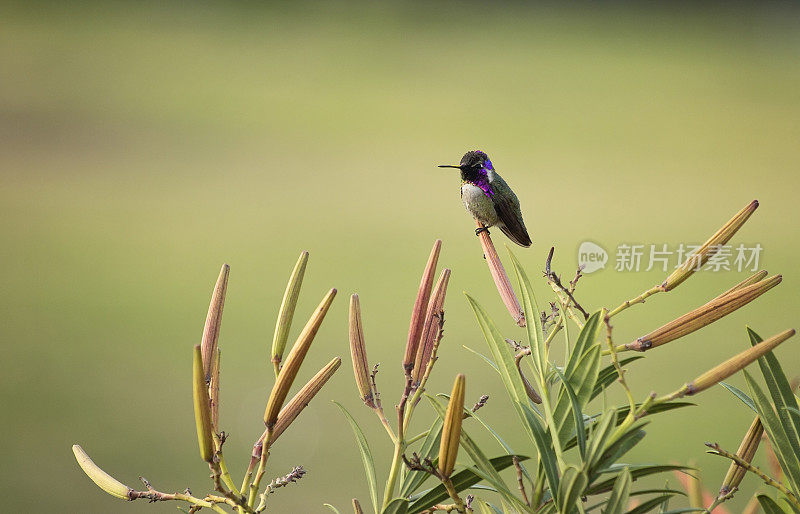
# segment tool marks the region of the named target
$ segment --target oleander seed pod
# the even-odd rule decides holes
[[[759,205],[758,200],[753,200],[710,237],[704,244],[690,255],[687,260],[671,273],[664,281],[661,286],[662,290],[669,291],[678,286],[706,263],[710,257],[717,253],[721,247],[727,243],[749,218]]]
[[[270,429],[274,426],[281,408],[298,373],[301,365],[325,317],[336,294],[336,289],[331,289],[323,299],[312,315],[290,351],[279,373],[269,397],[265,411],[264,418],[265,425]]]
[[[442,476],[449,477],[452,473],[454,469],[460,441],[463,416],[465,392],[465,376],[462,374],[458,374],[455,379],[452,391],[443,423],[438,463],[438,469]]]
[[[370,370],[366,352],[365,341],[362,322],[360,302],[357,294],[353,294],[351,298],[349,314],[349,339],[354,375],[361,399],[369,407],[375,409],[376,405],[374,401],[374,393],[370,375]]]
[[[201,349],[200,345],[194,346],[193,361],[193,394],[194,410],[198,443],[201,457],[205,462],[212,463],[214,451],[210,400],[208,394],[208,387],[205,380],[205,376],[203,369]]]
[[[72,449],[77,462],[89,478],[99,487],[108,494],[121,499],[130,500],[129,493],[133,490],[116,479],[97,466],[80,445],[74,444]]]

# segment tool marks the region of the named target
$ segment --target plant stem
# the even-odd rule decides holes
[[[405,449],[405,445],[402,439],[398,439],[395,444],[395,449],[391,466],[385,489],[383,508],[386,508],[393,498],[396,484],[399,475],[400,469],[403,464],[402,457]]]
[[[446,489],[449,495],[453,500],[455,504],[455,509],[457,512],[464,513],[466,512],[466,508],[464,503],[458,494],[452,482],[449,477],[442,479],[442,482]]]
[[[140,477],[140,480],[146,485],[147,491],[129,491],[128,496],[129,500],[146,499],[152,502],[173,500],[186,502],[199,507],[209,508],[215,512],[226,514],[224,510],[217,505],[217,503],[234,503],[227,499],[220,498],[218,502],[214,498],[202,499],[192,496],[189,492],[181,493],[165,493],[155,490],[145,478]]]
[[[788,500],[796,509],[800,509],[800,500],[781,483],[770,477],[757,467],[746,461],[737,455],[729,452],[723,449],[716,443],[706,443],[706,446],[713,449],[709,453],[730,459],[744,469],[760,477],[766,484],[775,488],[780,491],[786,496]]]
[[[607,331],[606,340],[613,364],[618,374],[618,381],[624,389],[628,399],[630,408],[626,421],[630,420],[633,421],[636,409],[636,404],[631,391],[624,378],[624,371],[620,365],[612,338],[612,327],[610,323],[610,314],[604,314],[603,318]]]
[[[544,344],[549,348],[550,344],[553,339],[555,335],[561,331],[563,327],[563,323],[560,322],[559,324],[553,327],[551,332],[547,337]],[[567,354],[569,354],[569,348],[567,348]]]
[[[618,314],[633,305],[641,303],[644,303],[646,299],[654,294],[664,291],[662,285],[658,285],[644,292],[638,296],[630,300],[624,302],[616,308],[612,310],[608,313],[607,317],[610,318]]]
[[[406,441],[406,445],[407,447],[416,442],[426,437],[429,433],[429,431],[425,431],[410,438]]]
[[[272,439],[272,431],[270,427],[268,427],[266,435],[263,442],[261,456],[255,478],[250,485],[248,500],[248,507],[252,509],[255,503],[261,480],[266,470],[266,465],[269,455],[270,444]]]

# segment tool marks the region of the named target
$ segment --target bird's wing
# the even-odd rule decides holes
[[[497,224],[507,237],[520,246],[527,247],[531,246],[532,242],[523,221],[518,200],[512,191],[506,186],[509,194],[495,194],[492,198],[495,210],[501,223]]]

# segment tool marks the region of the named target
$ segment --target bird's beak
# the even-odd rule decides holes
[[[438,165],[438,167],[443,168],[452,168],[461,169],[461,166],[457,165]]]

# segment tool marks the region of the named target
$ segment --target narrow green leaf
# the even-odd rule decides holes
[[[539,313],[540,313],[532,287],[527,275],[516,257],[511,250],[507,247],[508,251],[518,279],[520,294],[522,299],[526,322],[526,328],[532,355],[536,369],[539,374],[539,387],[543,388],[543,379],[547,372],[548,365],[547,350]]]
[[[490,359],[481,353],[465,345],[462,345],[463,348],[478,356],[488,363],[493,369],[499,373],[500,373],[500,371],[497,365]]]
[[[762,509],[764,510],[765,514],[791,514],[792,511],[784,508],[770,497],[763,494],[757,495],[757,499]]]
[[[337,405],[349,423],[354,433],[362,459],[372,502],[375,513],[379,512],[378,505],[378,496],[377,483],[374,465],[374,461],[367,441],[360,427],[352,416],[343,405],[335,401],[332,402]]]
[[[659,496],[648,500],[644,502],[638,506],[628,511],[627,510],[628,514],[641,514],[652,511],[652,510],[661,506],[669,500],[669,496]]]
[[[757,413],[757,410],[752,398],[740,389],[726,382],[722,381],[718,383],[730,392],[740,400],[748,407],[752,410]]]
[[[592,314],[580,332],[568,360],[565,374],[569,376],[573,372],[579,361],[593,346],[598,346],[596,342],[599,328],[600,328],[600,311]]]
[[[449,497],[443,484],[440,484],[435,487],[414,501],[409,508],[409,514],[414,514],[427,509],[437,504],[447,500]],[[455,473],[451,478],[455,489],[459,492],[475,486],[483,479],[477,474],[474,469],[470,468]],[[513,456],[509,455],[505,455],[489,459],[492,468],[499,472],[513,465]],[[525,456],[517,456],[522,462],[529,459]]]
[[[577,402],[578,408],[581,412],[588,402],[597,379],[600,362],[600,346],[592,346],[580,359],[571,371],[565,371],[566,381],[572,389]],[[573,413],[574,408],[571,407],[571,400],[568,393],[564,390],[562,385],[553,413],[553,417],[559,432],[560,441],[562,445],[567,442],[571,434],[571,427],[574,426]]]
[[[658,494],[660,495],[679,496],[687,496],[685,492],[668,488],[663,488],[661,489],[647,489],[632,491],[630,491],[629,496],[631,498],[638,496]],[[605,507],[608,503],[608,499],[604,501],[601,501],[591,506],[584,509],[586,513]],[[695,509],[689,509],[689,511],[693,511]],[[622,508],[626,508],[625,504]],[[605,510],[602,511],[605,514]]]
[[[440,442],[442,426],[443,423],[441,418],[437,417],[430,428],[426,437],[418,454],[423,458],[427,457],[433,459],[437,454]],[[407,497],[414,493],[425,481],[429,476],[426,472],[417,470],[412,470],[408,472],[403,481],[400,490],[400,497]]]
[[[695,406],[695,404],[690,402],[669,402],[671,403],[657,404],[651,407],[648,411],[648,417],[656,414],[690,406]],[[617,418],[615,422],[615,426],[619,426],[626,417],[629,410],[629,406],[625,406],[617,410]],[[573,436],[564,446],[565,451],[573,448],[577,446],[577,439]],[[592,426],[596,426],[596,424],[586,428],[587,434]],[[599,416],[592,416],[592,420],[596,419]]]
[[[515,364],[515,357],[511,349],[483,308],[469,295],[464,293],[475,314],[486,341],[489,347],[504,385],[513,402],[519,403],[528,401],[524,386]]]
[[[607,440],[613,432],[616,425],[616,411],[612,408],[604,413],[593,427],[586,456],[584,460],[586,468],[590,469],[594,468],[596,462],[601,456]]]
[[[578,448],[582,460],[585,460],[586,454],[586,436],[582,410],[578,400],[570,384],[564,375],[559,369],[554,367],[556,372],[562,381],[562,385],[570,400],[572,408],[572,416],[574,420]]]
[[[589,400],[590,401],[600,395],[606,388],[617,380],[618,374],[614,364],[610,364],[599,371],[594,389],[591,394]],[[641,356],[634,356],[621,359],[619,362],[620,366],[624,368],[628,364],[645,357]]]
[[[699,507],[682,507],[684,508],[676,509],[666,510],[661,514],[682,514],[686,512],[705,512],[706,510]]]
[[[583,471],[574,466],[570,465],[565,468],[561,479],[556,502],[559,508],[559,512],[563,514],[570,514],[577,511],[577,504],[585,489],[588,483],[588,479]]]
[[[409,501],[404,498],[395,498],[387,505],[382,512],[382,514],[407,514],[409,507]]]
[[[332,505],[328,503],[324,503],[323,505],[332,511],[337,514],[340,514],[340,512]]]
[[[623,514],[627,506],[632,482],[632,478],[629,471],[626,467],[617,477],[614,483],[614,487],[605,509],[604,514]]]
[[[634,481],[642,477],[669,471],[683,471],[693,469],[686,466],[676,465],[627,465],[622,464],[605,469],[609,472],[615,469],[620,472],[627,467]],[[587,496],[598,494],[610,491],[613,489],[616,477],[613,477],[602,481],[591,484],[586,491]]]
[[[743,371],[745,378],[751,391],[751,395],[757,408],[759,416],[772,444],[781,467],[786,474],[794,492],[798,495],[798,485],[800,485],[800,460],[798,460],[798,453],[794,452],[789,437],[786,433],[783,425],[773,409],[773,405],[769,401],[764,393],[747,371]]]
[[[642,422],[633,426],[620,436],[611,444],[605,448],[599,459],[597,459],[590,471],[593,473],[592,478],[595,478],[595,473],[600,473],[605,468],[617,462],[620,458],[637,444],[645,437],[645,433],[642,429],[648,422]]]
[[[783,408],[788,406],[797,407],[797,403],[788,380],[774,352],[770,351],[758,359],[758,363],[766,382],[777,411],[778,417],[782,424],[791,445],[795,452],[800,455],[800,417],[799,417]],[[750,338],[751,345],[755,346],[763,341],[761,337],[748,327],[747,331]]]
[[[557,490],[558,482],[558,470],[552,441],[545,433],[544,429],[532,408],[514,360],[513,352],[483,309],[472,297],[466,295],[468,301],[472,307],[494,359],[498,366],[503,383],[524,428],[538,449],[544,464],[544,468],[548,483],[553,490]]]
[[[473,502],[473,511],[477,508],[477,512],[481,514],[501,514],[501,511],[491,504],[479,498],[475,498]]]

